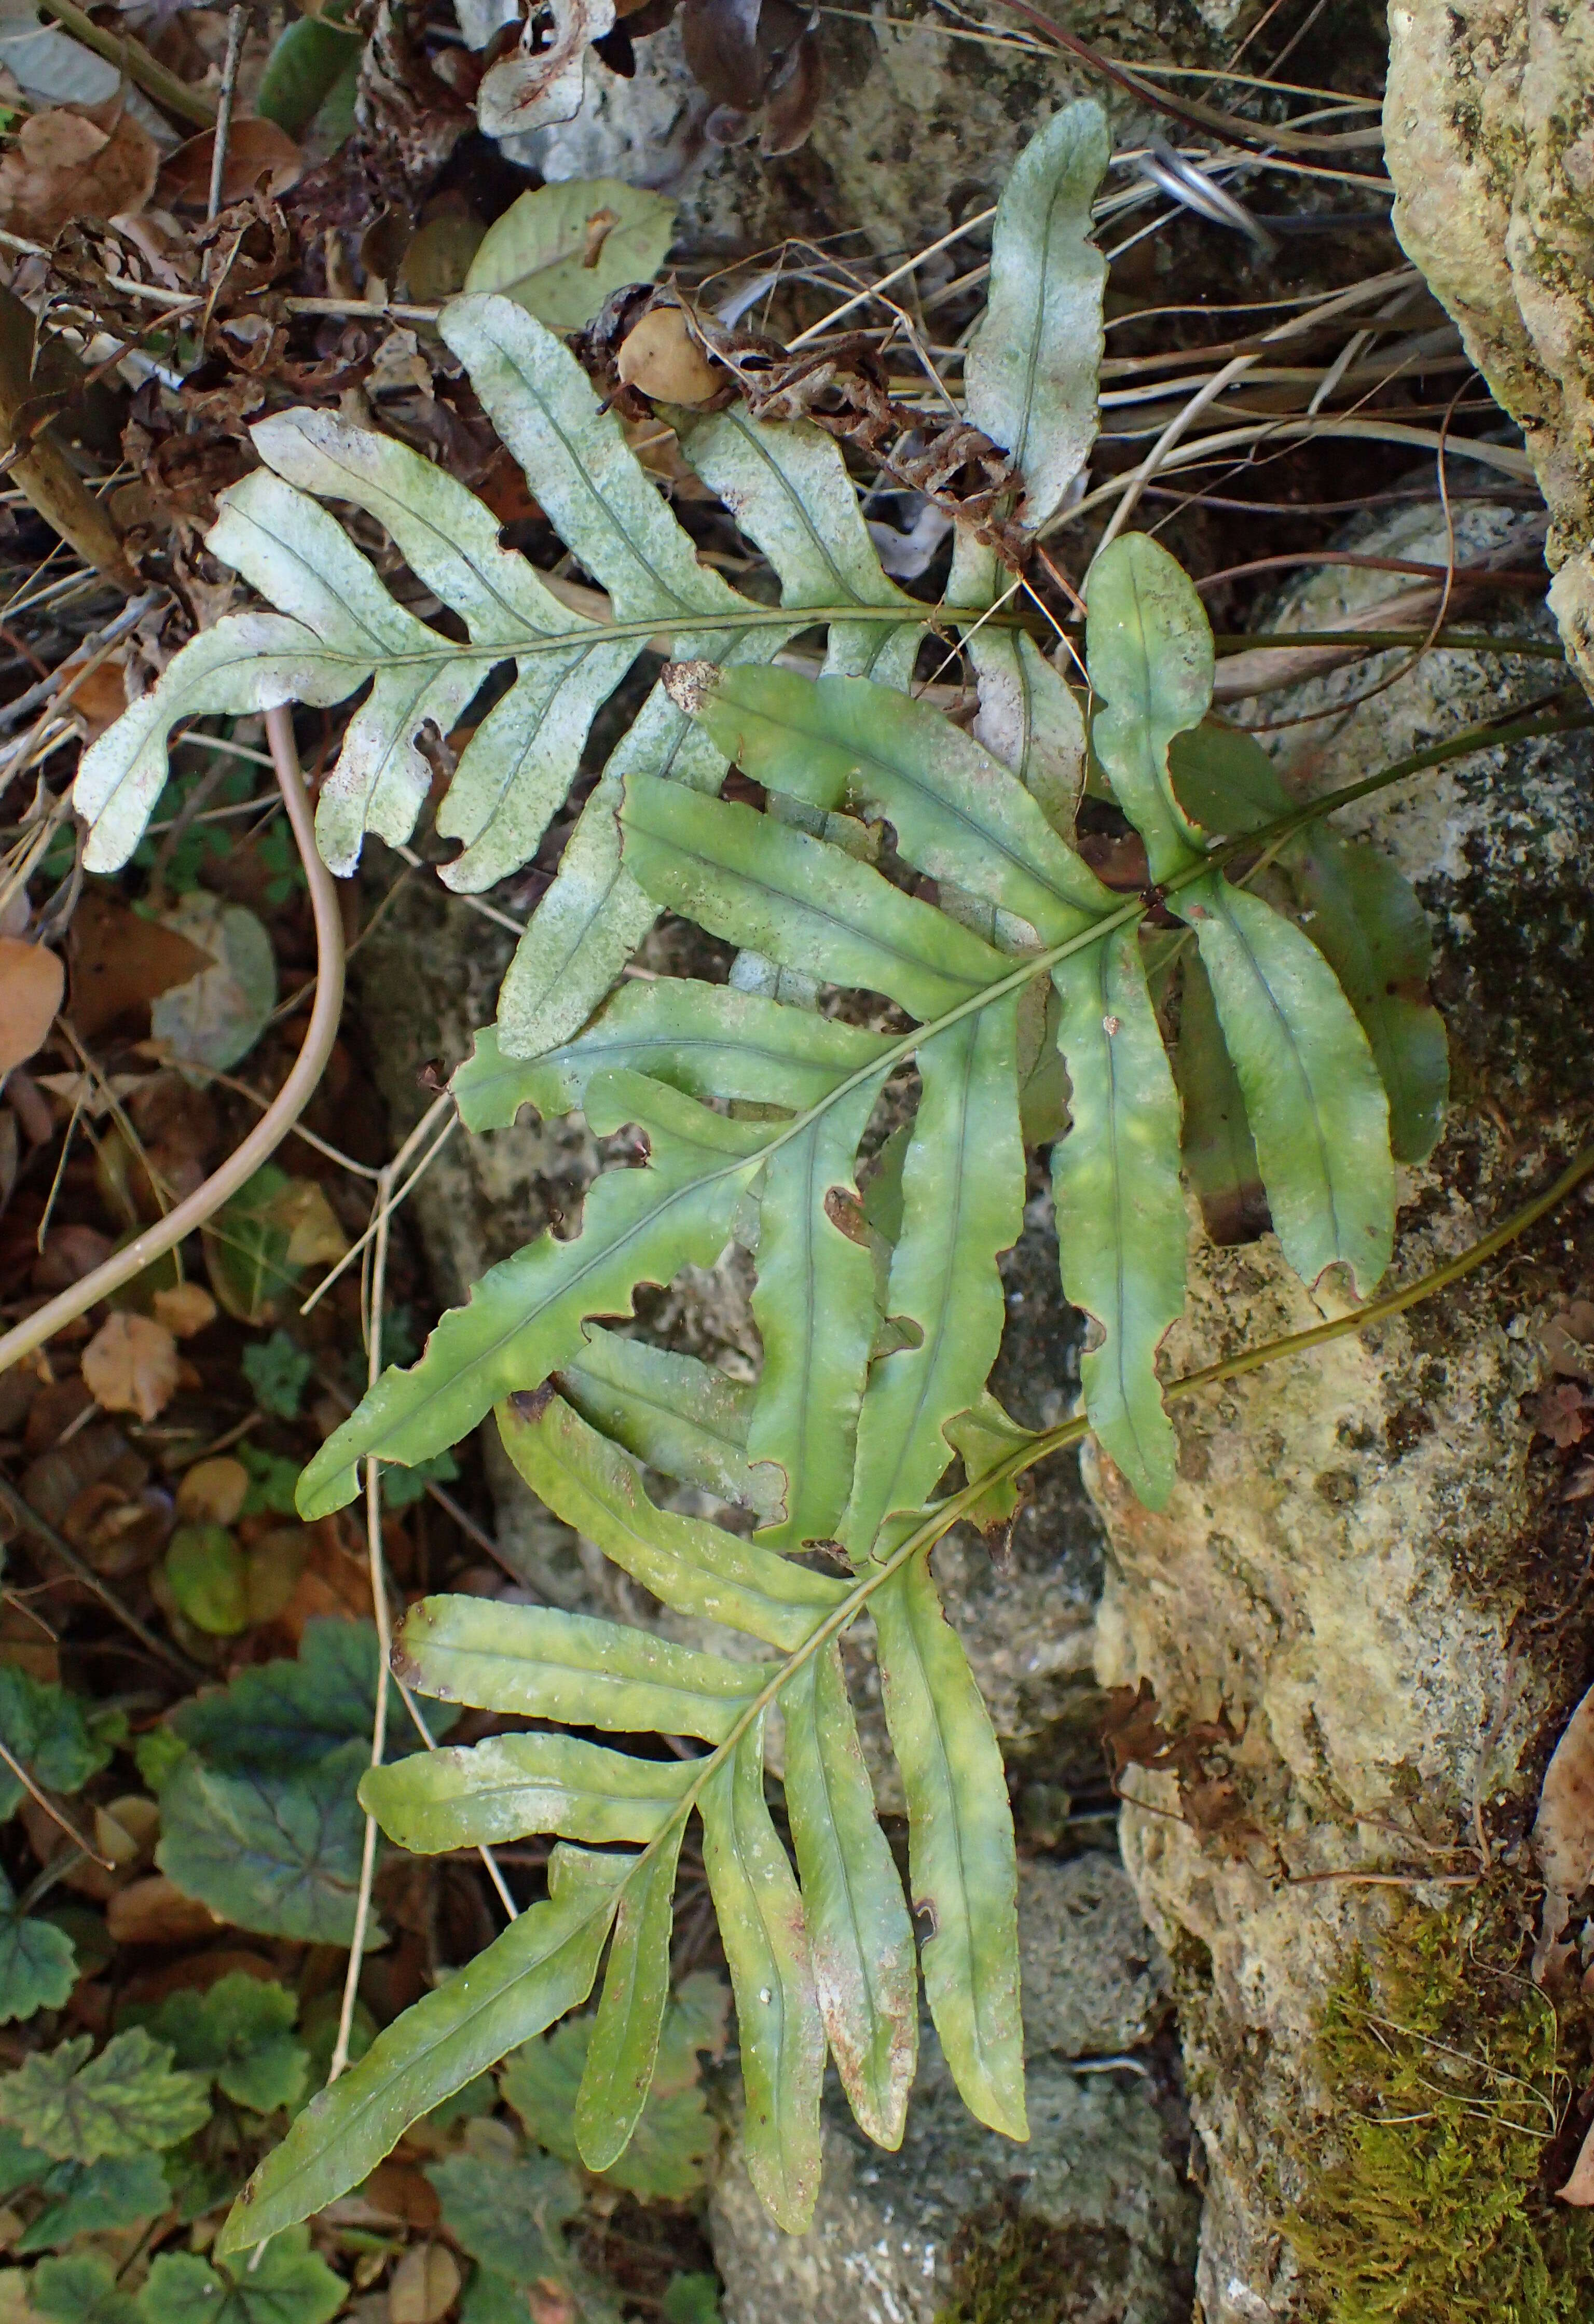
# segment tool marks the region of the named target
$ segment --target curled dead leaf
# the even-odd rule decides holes
[[[540,11],[532,10],[521,44],[489,68],[479,85],[477,100],[478,126],[487,136],[499,138],[573,118],[581,107],[585,81],[585,57],[588,47],[608,32],[615,24],[615,0],[551,0],[551,32],[545,46],[533,54],[529,44],[539,23]]]
[[[76,218],[107,219],[143,209],[153,193],[159,165],[159,151],[148,132],[115,99],[96,107],[52,106],[24,118],[14,145],[0,160],[0,221],[10,231],[48,242]]]
[[[60,956],[46,947],[14,936],[0,937],[0,1076],[32,1056],[48,1036],[64,995],[65,973]]]
[[[224,158],[220,198],[223,207],[245,199],[263,183],[267,197],[277,197],[295,184],[303,172],[303,161],[297,142],[274,122],[249,115],[233,118]],[[167,159],[160,173],[160,190],[166,205],[195,207],[208,205],[215,148],[216,131],[208,130],[189,140]]]
[[[176,1344],[169,1329],[152,1318],[129,1312],[114,1313],[86,1346],[81,1360],[82,1379],[104,1410],[134,1412],[146,1423],[154,1420],[178,1387],[179,1370]]]
[[[198,1900],[186,1895],[165,1875],[155,1874],[132,1882],[109,1898],[106,1916],[108,1934],[116,1944],[179,1944],[203,1941],[227,1924]]]
[[[1546,1769],[1532,1837],[1534,1851],[1546,1886],[1539,1940],[1532,1967],[1537,1978],[1552,1959],[1572,1901],[1594,1877],[1594,1689],[1589,1690],[1574,1711]]]

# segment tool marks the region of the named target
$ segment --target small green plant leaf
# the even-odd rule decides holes
[[[236,1637],[250,1626],[246,1561],[243,1550],[225,1526],[209,1522],[176,1527],[167,1546],[162,1571],[179,1611],[206,1635],[224,1637]]]
[[[66,2246],[80,2235],[132,2227],[169,2209],[171,2194],[159,2155],[149,2151],[87,2163],[66,2162],[46,2169],[40,2183],[49,2200],[12,2246],[21,2255]]]
[[[260,117],[273,121],[297,139],[309,129],[338,82],[359,60],[360,34],[343,23],[344,0],[333,0],[317,14],[292,20],[273,45],[255,99],[255,110]]]
[[[1194,925],[1225,1038],[1245,1100],[1274,1228],[1290,1265],[1309,1284],[1337,1260],[1348,1266],[1358,1294],[1370,1289],[1387,1267],[1393,1245],[1395,1194],[1387,1100],[1366,1037],[1323,955],[1278,912],[1216,875],[1184,891],[1182,911]]]
[[[826,2047],[800,1895],[787,1858],[770,1818],[764,1790],[761,1718],[709,1779],[700,1798],[705,1861],[735,1992],[746,2107],[743,2136],[749,2176],[771,2216],[788,2233],[802,2233],[811,2221],[820,2180],[820,2100]]]
[[[1331,1263],[1345,1263],[1359,1293],[1369,1287],[1386,1268],[1393,1242],[1395,1194],[1386,1098],[1367,1038],[1324,955],[1292,924],[1258,898],[1212,873],[1181,890],[1179,912],[1193,927],[1245,1102],[1275,1231],[1291,1266],[1310,1284]],[[1200,862],[1207,837],[1178,799],[1170,771],[1169,751],[1175,735],[1200,725],[1210,705],[1212,636],[1195,589],[1168,554],[1143,535],[1125,535],[1100,555],[1089,578],[1089,654],[1092,682],[1105,703],[1095,722],[1096,750],[1122,805],[1144,835],[1153,878],[1161,881]]]
[[[96,2058],[89,2035],[74,2037],[50,2052],[32,2053],[16,2070],[0,2077],[0,2121],[25,2134],[28,2143],[58,2160],[86,2163],[162,2150],[194,2134],[209,2118],[210,2104],[203,2077],[172,2070],[171,2047],[137,2027],[115,2036]]]
[[[0,1662],[0,1742],[42,1786],[55,1793],[73,1794],[110,1761],[112,1746],[91,1731],[80,1700],[58,1685],[37,1682],[15,1664]],[[24,1796],[23,1785],[9,1768],[0,1767],[0,1819],[14,1814]]]
[[[696,1485],[724,1501],[744,1503],[766,1517],[779,1516],[783,1504],[780,1483],[746,1459],[746,1437],[753,1396],[746,1387],[696,1359],[588,1324],[581,1352],[557,1373],[561,1393],[584,1420],[663,1474]]]
[[[396,2143],[404,2127],[588,1997],[629,1859],[586,1857],[561,1847],[551,1860],[549,1899],[528,1908],[464,1969],[381,2033],[363,2058],[300,2112],[284,2138],[257,2170],[231,2211],[215,2246],[223,2255],[245,2249],[310,2216],[367,2175]]]
[[[700,2084],[696,2049],[722,2047],[725,1989],[718,1979],[709,1980],[719,1997],[718,2021],[695,2024],[691,2010],[668,1999],[667,1960],[659,2023],[648,2052],[646,2074],[642,2078],[631,2135],[602,2175],[644,2201],[688,2201],[703,2185],[717,2137]],[[600,2021],[583,2017],[568,2022],[545,2039],[526,2044],[507,2061],[503,2079],[503,2095],[520,2117],[530,2137],[567,2161],[590,2163],[579,2144],[580,2091],[589,2087],[594,2049],[600,2037]]]
[[[69,1934],[48,1921],[17,1913],[14,1891],[0,1872],[0,2024],[27,2019],[42,2008],[59,2008],[67,2001],[79,1977],[76,1951]]]
[[[724,750],[760,782],[824,807],[890,819],[908,860],[937,879],[951,881],[1058,942],[1080,932],[1115,899],[1049,825],[1036,803],[980,746],[922,703],[857,678],[810,680],[789,671],[737,669],[725,671],[706,696],[699,716]]]
[[[219,1979],[202,1995],[183,1989],[168,1996],[145,2020],[153,2034],[171,2044],[179,2066],[209,2075],[225,2095],[238,2104],[263,2114],[296,2105],[305,2091],[309,2064],[308,2052],[292,2035],[298,2014],[298,1997],[282,1986],[239,1971]]]
[[[1151,877],[1160,882],[1184,870],[1204,852],[1203,834],[1182,810],[1169,773],[1169,748],[1175,736],[1200,724],[1210,706],[1215,660],[1210,629],[1195,587],[1171,556],[1145,535],[1126,533],[1099,555],[1089,576],[1088,658],[1091,683],[1103,706],[1095,718],[1092,742],[1118,802],[1145,842]]]
[[[721,2324],[718,2280],[709,2273],[693,2273],[674,2274],[667,2285],[660,2311],[664,2324]]]
[[[566,2164],[548,2153],[514,2154],[484,2141],[428,2166],[426,2175],[440,2199],[444,2223],[459,2246],[494,2276],[520,2291],[516,2310],[525,2313],[524,2286],[546,2276],[557,2282],[566,2275],[570,2264],[561,2229],[579,2213],[581,2204],[580,2183]]]
[[[1289,837],[1280,849],[1278,860],[1294,916],[1330,964],[1367,1034],[1389,1100],[1391,1148],[1399,1162],[1423,1161],[1438,1139],[1449,1091],[1445,1028],[1427,992],[1432,947],[1427,916],[1409,882],[1377,849],[1315,824]],[[1287,815],[1295,804],[1256,736],[1210,719],[1175,738],[1169,760],[1175,788],[1190,814],[1208,827],[1230,834],[1253,829]]]
[[[240,1360],[243,1373],[260,1411],[284,1420],[297,1417],[304,1388],[314,1372],[314,1359],[279,1328],[265,1342],[250,1343],[244,1349]]]
[[[317,1617],[306,1624],[298,1658],[245,1667],[226,1688],[206,1692],[181,1705],[172,1716],[176,1735],[215,1768],[227,1774],[285,1773],[317,1766],[331,1752],[358,1738],[368,1742],[374,1722],[378,1653],[374,1624]],[[392,1759],[419,1747],[418,1739],[401,1702],[390,1708],[385,1757]],[[444,1711],[433,1723],[435,1732],[446,1732],[456,1714]]]
[[[30,2311],[49,2319],[51,2324],[134,2324],[139,2311],[132,2296],[119,2289],[116,2271],[106,2257],[95,2251],[40,2261],[26,2279]]]
[[[348,1945],[353,1932],[364,1827],[355,1792],[360,1773],[369,1757],[369,1744],[348,1742],[312,1766],[284,1773],[264,1768],[229,1774],[191,1751],[169,1779],[162,1796],[162,1833],[155,1861],[178,1887],[236,1927],[314,1942]],[[367,1942],[381,1942],[381,1931],[373,1924]]]
[[[928,1916],[931,1930],[922,1947],[926,1993],[944,2053],[964,2101],[981,2121],[1015,2139],[1027,2138],[1016,1951],[1016,1864],[1013,1827],[1000,1750],[959,1641],[947,1622],[925,1556],[903,1566],[874,1597],[885,1706],[894,1748],[902,1767],[910,1821],[910,1879],[916,1909]]]
[[[763,1342],[764,1367],[746,1437],[747,1461],[776,1481],[782,1509],[780,1522],[761,1528],[761,1541],[792,1550],[833,1536],[849,1497],[859,1407],[879,1323],[874,1262],[862,1225],[853,1167],[858,1145],[885,1078],[878,1074],[865,1080],[772,1154],[762,1183],[758,1268],[752,1305]]]
[[[574,331],[596,315],[610,291],[627,284],[649,282],[659,272],[673,235],[676,205],[663,196],[611,178],[564,180],[521,194],[487,230],[465,276],[468,292],[500,292],[554,331]]]
[[[781,578],[783,604],[900,607],[906,618],[901,629],[876,622],[831,622],[825,668],[906,686],[922,630],[922,616],[913,601],[884,574],[838,443],[807,421],[763,427],[734,405],[724,412],[685,425],[680,440],[691,466],[730,511],[741,530],[763,549]]]
[[[348,2295],[348,2285],[310,2246],[308,2229],[295,2227],[272,2241],[255,2267],[239,2270],[215,2266],[193,2253],[162,2254],[156,2257],[137,2302],[138,2324],[329,2324]]]

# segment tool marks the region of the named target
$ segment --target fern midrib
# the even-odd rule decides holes
[[[678,591],[658,572],[652,560],[596,486],[589,473],[590,458],[573,442],[545,396],[500,340],[492,342],[565,454],[575,479],[599,513],[600,527],[605,520],[637,565],[654,583],[671,606],[697,614],[700,624],[712,608],[689,608]],[[718,579],[704,567],[695,568],[704,580]],[[528,474],[533,473],[530,462],[522,462]],[[484,337],[493,336],[484,327]]]
[[[454,659],[494,662],[557,652],[613,640],[647,640],[692,632],[709,635],[718,632],[782,628],[792,632],[838,622],[867,622],[902,628],[910,618],[898,609],[865,604],[801,607],[744,606],[711,613],[690,609],[676,616],[664,611],[644,619],[621,620],[560,632],[526,632],[524,638],[490,645],[449,639],[435,632],[435,648],[387,652],[363,659],[325,642],[303,617],[283,615],[272,607],[273,618],[293,620],[320,644],[322,659],[368,675],[372,669]],[[925,606],[922,619],[928,624],[943,610],[953,615],[958,609]],[[1001,626],[1023,629],[1016,616]]]
[[[646,1230],[671,1204],[690,1198],[726,1176],[756,1170],[770,1155],[869,1077],[906,1062],[924,1041],[1050,972],[1053,966],[1142,917],[1145,900],[1136,897],[1072,937],[1025,957],[1004,977],[904,1035],[879,1056],[856,1069],[812,1107],[780,1126],[766,1145],[672,1191],[644,1220],[588,1263],[584,1275]],[[1450,757],[1516,737],[1510,729],[1477,728],[1446,744],[1413,754],[1371,776],[1306,803],[1260,833],[1245,834],[1182,868],[1161,884],[1166,896],[1221,872],[1225,865],[1255,847],[1284,835]],[[527,1321],[524,1316],[474,1360],[490,1363]],[[406,1427],[452,1384],[447,1381],[400,1422]],[[386,1458],[375,1442],[356,1457]],[[1530,733],[1538,731],[1536,724],[1523,723]],[[579,1273],[567,1288],[581,1280]]]
[[[803,499],[792,488],[784,473],[772,458],[764,429],[752,423],[743,406],[733,406],[726,416],[774,481],[791,513],[794,514],[838,593],[849,598],[855,605],[891,603],[910,620],[916,617],[915,603],[900,592],[891,600],[867,600],[839,566],[824,536],[815,523]],[[882,570],[882,577],[887,589],[892,586]],[[739,512],[731,507],[739,522]]]

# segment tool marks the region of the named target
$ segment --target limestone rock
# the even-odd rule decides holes
[[[1175,1963],[1191,2107],[1208,2159],[1200,2282],[1204,2324],[1256,2324],[1293,2311],[1283,2218],[1300,2185],[1300,2142],[1321,2107],[1308,2046],[1316,2012],[1355,1944],[1375,1934],[1389,1893],[1348,1874],[1421,1875],[1524,1789],[1524,1754],[1571,1693],[1553,1644],[1565,1615],[1525,1600],[1546,1555],[1576,1563],[1554,1464],[1534,1455],[1528,1397],[1544,1377],[1537,1334],[1578,1279],[1575,1219],[1513,1268],[1487,1269],[1397,1318],[1175,1405],[1180,1480],[1163,1512],[1143,1510],[1105,1459],[1087,1464],[1110,1536],[1097,1670],[1105,1685],[1150,1681],[1172,1731],[1223,1711],[1241,1733],[1232,1766],[1250,1831],[1225,1845],[1175,1820],[1172,1778],[1131,1774],[1129,1786],[1163,1814],[1126,1812],[1123,1845],[1140,1897]],[[1547,1182],[1586,1135],[1587,1070],[1579,1038],[1594,1000],[1583,872],[1594,837],[1594,749],[1583,734],[1487,753],[1422,774],[1342,819],[1377,840],[1415,881],[1435,923],[1436,986],[1451,1043],[1453,1110],[1432,1162],[1406,1175],[1393,1281],[1414,1277],[1467,1246]],[[1395,655],[1245,708],[1249,723],[1324,713],[1279,733],[1279,760],[1310,788],[1331,788],[1544,690],[1543,664],[1442,651],[1400,677]],[[1192,1240],[1190,1307],[1165,1348],[1170,1377],[1315,1322],[1335,1310],[1327,1281],[1314,1296],[1290,1276],[1271,1237],[1231,1250]],[[1293,593],[1267,627],[1328,626],[1400,584],[1339,570]],[[1358,532],[1355,545],[1395,556],[1443,557],[1443,535],[1432,511]],[[1497,540],[1506,516],[1473,507],[1459,525],[1461,558]],[[1355,707],[1380,676],[1395,682]]]
[[[1036,40],[1000,10],[947,12],[904,0],[887,9],[827,15],[821,32],[827,88],[809,142],[798,153],[766,161],[753,148],[715,149],[702,135],[707,102],[688,70],[676,24],[637,42],[635,77],[623,80],[588,55],[583,106],[573,119],[505,141],[505,151],[552,180],[609,175],[669,191],[681,201],[682,242],[695,251],[752,252],[796,234],[858,232],[878,251],[900,254],[936,240],[994,202],[1017,153],[1050,115],[1080,94],[1101,97],[1126,127],[1147,117],[1072,59]],[[1230,38],[1251,0],[1202,0],[1199,7],[1135,0],[1096,0],[1069,12],[1069,28],[1117,57],[1165,63],[1217,61],[1212,35]],[[477,3],[469,27],[487,38],[494,12]],[[951,254],[947,274],[971,262]]]
[[[962,2107],[928,2026],[903,2149],[887,2154],[862,2138],[833,2082],[825,2100],[824,2179],[813,2225],[803,2236],[784,2236],[764,2213],[735,2148],[711,2199],[710,2227],[729,2324],[931,2324],[953,2291],[953,2248],[959,2233],[1009,2218],[1035,2237],[1078,2324],[1183,2324],[1189,2311],[1195,2199],[1182,2180],[1181,2121],[1145,2073],[1125,2068],[1084,2072],[1063,2061],[1071,2056],[1106,2059],[1144,2040],[1161,2011],[1167,1969],[1145,1930],[1122,1867],[1106,1856],[1021,1866],[1020,1903],[1031,2142],[1020,2147],[984,2129]]]
[[[1468,351],[1499,401],[1523,427],[1552,517],[1548,555],[1556,573],[1551,600],[1586,683],[1594,691],[1594,11],[1550,0],[1395,0],[1389,10],[1391,49],[1385,111],[1386,161],[1397,189],[1393,222],[1403,244],[1460,327]]]

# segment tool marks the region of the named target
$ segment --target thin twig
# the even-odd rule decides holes
[[[115,1863],[79,1832],[58,1807],[37,1784],[26,1768],[0,1742],[0,1764],[8,1769],[39,1807],[67,1837],[74,1848],[107,1871],[116,1871]]]
[[[243,5],[233,6],[227,18],[227,39],[218,103],[206,219],[213,221],[219,210],[235,96],[248,13]]]
[[[384,1554],[380,1462],[372,1457],[365,1462],[365,1508],[369,1580],[377,1643],[377,1665],[370,1759],[372,1768],[381,1766],[385,1751],[392,1638]],[[337,2034],[327,2079],[329,2088],[347,2067],[375,1875],[377,1833],[375,1818],[366,1812],[355,1916]],[[393,1165],[378,1177],[376,1231],[367,1308],[367,1389],[375,1387],[380,1373]]]
[[[453,1106],[452,1095],[445,1091],[436,1099],[409,1135],[392,1163],[379,1174],[373,1216],[364,1231],[328,1272],[300,1308],[301,1316],[307,1315],[374,1239],[385,1231],[388,1218],[404,1201],[435,1159],[458,1124],[458,1114],[447,1122],[432,1146],[403,1185],[394,1191],[396,1175],[440,1116]]]
[[[334,884],[316,849],[309,804],[299,767],[289,711],[278,708],[267,713],[267,728],[279,782],[307,881],[319,951],[316,996],[303,1045],[278,1094],[260,1120],[224,1165],[156,1225],[143,1231],[99,1267],[0,1337],[0,1373],[134,1277],[209,1220],[270,1158],[310,1101],[335,1044],[343,996],[344,945],[340,913]]]

